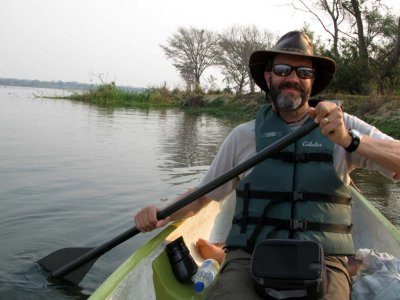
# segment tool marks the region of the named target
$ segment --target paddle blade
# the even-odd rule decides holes
[[[38,263],[41,267],[48,271],[52,273],[66,265],[90,251],[95,248],[65,248],[58,250],[39,260]],[[72,271],[60,277],[70,282],[77,285],[83,278],[98,258],[96,257]],[[51,275],[54,276],[54,274]]]

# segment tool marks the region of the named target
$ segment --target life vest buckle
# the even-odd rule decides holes
[[[296,230],[303,231],[307,230],[307,222],[302,220],[290,219],[289,222],[289,230]]]
[[[307,154],[305,153],[299,153],[295,152],[293,158],[293,162],[307,162],[308,158]]]
[[[295,191],[293,191],[292,194],[292,201],[303,201],[304,199],[304,193]]]
[[[301,162],[306,162],[308,157],[306,153],[288,152],[282,152],[278,154],[280,155],[275,156],[278,158],[278,157],[282,159],[283,161],[288,162],[294,163]]]

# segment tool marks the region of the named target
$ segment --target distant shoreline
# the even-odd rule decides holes
[[[34,87],[32,88],[46,88],[66,90],[89,90],[98,88],[102,84],[93,84],[81,83],[73,81],[74,82],[54,81],[45,81],[24,79],[4,78],[0,78],[0,85],[9,86]],[[131,92],[143,92],[146,88],[140,88],[128,86],[116,86],[120,89]]]

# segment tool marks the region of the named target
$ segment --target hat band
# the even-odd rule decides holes
[[[303,50],[298,48],[280,48],[282,49],[278,49],[274,51],[280,51],[295,52],[300,53],[306,55],[310,55],[310,56],[314,55],[312,53],[310,54]]]

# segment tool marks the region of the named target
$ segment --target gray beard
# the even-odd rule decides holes
[[[302,106],[303,102],[303,100],[301,96],[296,96],[298,97],[287,95],[278,94],[275,101],[275,105],[276,105],[278,110],[284,112],[288,112],[297,110],[298,108]]]

